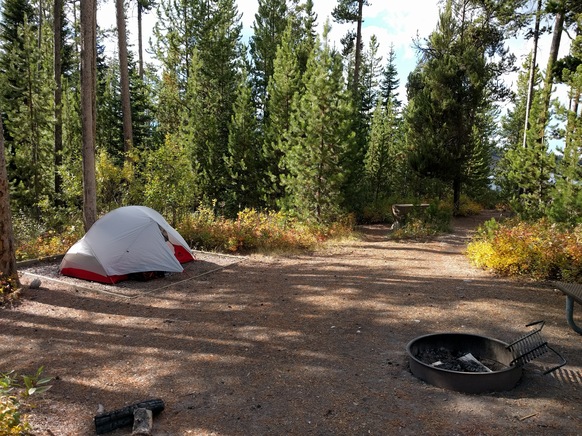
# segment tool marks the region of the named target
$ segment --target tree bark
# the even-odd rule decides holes
[[[542,108],[539,121],[540,127],[540,134],[539,141],[542,142],[544,141],[546,125],[549,117],[549,110],[553,84],[553,69],[558,56],[559,49],[565,20],[565,14],[562,3],[562,8],[556,13],[553,31],[552,41],[547,65],[543,91],[542,92]]]
[[[138,33],[138,69],[139,67],[138,73],[141,80],[143,80],[144,73],[143,62],[143,42],[142,23],[142,19],[143,7],[141,1],[137,0],[137,11]]]
[[[528,90],[526,104],[526,111],[524,123],[523,148],[527,148],[527,133],[529,129],[529,119],[533,98],[533,94],[537,64],[537,53],[539,37],[540,19],[542,0],[538,0],[534,29],[533,40],[534,43],[530,65],[528,84]]]
[[[456,175],[453,180],[453,215],[456,216],[459,214],[460,210],[461,190],[462,182],[461,177],[460,175]]]
[[[0,117],[0,272],[6,276],[11,277],[18,282],[18,278],[16,266],[15,253],[15,247],[11,213],[9,187],[6,165],[3,129],[2,119]]]
[[[54,41],[54,78],[55,82],[54,99],[54,115],[55,119],[54,132],[54,189],[55,197],[54,204],[59,206],[62,189],[62,178],[59,172],[59,168],[62,163],[63,135],[62,114],[62,45],[63,13],[63,0],[54,0],[54,17],[53,21]]]
[[[88,231],[96,220],[97,211],[96,200],[95,144],[96,126],[96,0],[82,0],[80,14],[81,38],[81,105],[83,156],[83,215],[85,231]]]
[[[362,38],[362,22],[363,8],[364,0],[358,0],[358,16],[357,21],[356,44],[355,55],[354,78],[354,88],[357,94],[359,87],[359,76],[361,60]]]
[[[124,147],[124,152],[131,150],[133,142],[132,126],[131,105],[129,86],[129,74],[127,48],[127,40],[124,5],[124,0],[116,0],[117,29],[118,31],[118,45],[120,68],[121,90],[123,125]]]

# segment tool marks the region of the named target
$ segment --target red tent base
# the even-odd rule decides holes
[[[61,274],[68,276],[106,284],[115,284],[121,281],[132,279],[131,274],[107,276],[93,272],[77,268],[62,268]],[[180,245],[174,245],[174,253],[178,261],[182,264],[196,260],[190,252]]]
[[[106,276],[89,271],[81,269],[73,268],[64,268],[61,270],[61,274],[72,277],[79,278],[85,280],[98,282],[106,284],[114,284],[124,280],[128,280],[128,275],[122,275]]]

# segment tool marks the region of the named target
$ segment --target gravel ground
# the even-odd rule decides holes
[[[154,435],[168,435],[445,435],[582,434],[582,337],[571,330],[565,321],[565,297],[547,284],[501,278],[470,266],[463,252],[472,230],[492,212],[480,216],[455,220],[453,233],[429,242],[397,242],[387,239],[388,227],[362,226],[362,237],[309,254],[236,258],[204,254],[183,273],[147,282],[131,282],[108,287],[57,276],[56,263],[22,268],[22,282],[29,283],[40,275],[41,288],[24,290],[24,300],[17,308],[0,310],[0,370],[33,373],[41,364],[54,379],[52,389],[35,401],[28,415],[37,435],[95,435],[93,419],[99,410],[111,411],[149,398],[162,398],[166,409],[154,418]],[[542,372],[557,361],[549,354],[526,365],[518,386],[506,392],[472,395],[442,389],[419,380],[409,372],[406,344],[420,335],[441,332],[475,333],[509,342],[527,331],[526,323],[545,319],[544,338],[569,361],[567,365],[545,377]],[[131,434],[131,426],[108,433],[114,436]]]

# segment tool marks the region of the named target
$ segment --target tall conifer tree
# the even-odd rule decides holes
[[[229,130],[228,152],[225,158],[229,179],[226,184],[226,209],[232,217],[243,208],[257,208],[261,205],[260,200],[260,160],[260,148],[258,124],[252,98],[251,87],[245,70],[241,78]]]
[[[321,48],[316,45],[309,60],[304,80],[305,84],[305,93],[295,97],[289,130],[287,134],[289,150],[284,154],[289,174],[284,180],[287,196],[286,207],[302,218],[325,222],[333,221],[342,213],[341,206],[343,204],[342,189],[344,174],[341,164],[344,155],[353,136],[349,129],[350,103],[343,79],[341,61],[338,56],[334,56],[326,40]],[[325,31],[323,37],[328,38]]]
[[[255,98],[258,105],[259,113],[268,119],[267,104],[268,95],[267,90],[268,83],[274,72],[274,60],[276,56],[278,46],[281,44],[283,34],[287,24],[288,9],[286,0],[258,0],[258,8],[253,25],[253,34],[250,39],[250,52],[253,63],[252,74],[251,73]]]
[[[267,92],[270,97],[268,103],[267,111],[270,115],[268,121],[264,127],[264,138],[262,154],[263,158],[263,180],[261,184],[263,201],[270,208],[275,208],[283,193],[282,178],[287,172],[283,158],[287,145],[287,131],[289,130],[292,106],[292,102],[296,94],[301,91],[302,85],[297,53],[293,49],[292,21],[289,20],[281,44],[278,48],[276,57],[274,61],[274,73],[268,84]]]
[[[425,47],[419,47],[423,57],[417,68],[409,77],[408,139],[412,150],[410,157],[411,164],[419,173],[451,184],[455,214],[459,211],[461,188],[467,181],[469,165],[475,155],[481,153],[481,118],[488,109],[487,98],[499,96],[502,89],[495,89],[496,80],[503,71],[506,52],[503,46],[503,33],[487,10],[478,2],[449,0],[440,15],[437,28],[430,36]]]

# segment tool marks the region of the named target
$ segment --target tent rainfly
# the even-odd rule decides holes
[[[195,260],[188,245],[181,235],[156,211],[144,206],[127,206],[113,210],[96,221],[86,234],[68,250],[60,265],[61,274],[88,280],[111,284],[128,279],[130,274],[156,271],[171,272],[182,272],[184,267],[180,264]]]

